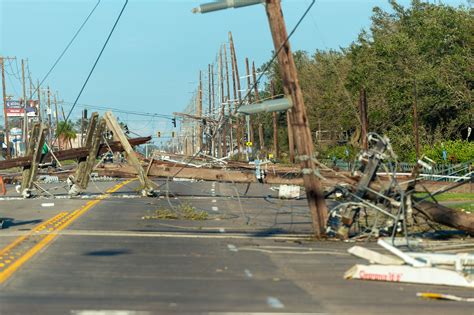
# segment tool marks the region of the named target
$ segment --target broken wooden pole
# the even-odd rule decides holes
[[[90,148],[92,145],[93,137],[98,121],[99,114],[97,112],[93,112],[91,116],[89,124],[86,135],[85,143],[85,148]],[[82,156],[78,158],[78,164],[75,175],[72,182],[76,182],[81,175],[83,173],[84,173],[88,156]],[[85,186],[84,188],[80,187],[85,190]]]
[[[113,132],[114,136],[118,138],[125,152],[128,163],[134,167],[137,172],[138,178],[140,182],[143,196],[144,195],[150,196],[154,195],[154,191],[152,182],[148,178],[143,169],[140,162],[135,154],[135,153],[119,124],[112,112],[108,111],[104,115],[108,128]]]
[[[31,191],[33,187],[33,182],[36,177],[40,160],[41,160],[42,151],[46,136],[47,128],[44,124],[36,123],[33,127],[31,135],[26,154],[30,157],[30,164],[24,167],[22,172],[21,191],[23,198],[27,198],[31,197]]]
[[[85,159],[81,158],[73,180],[73,184],[69,191],[69,195],[78,195],[87,188],[90,178],[90,176],[94,167],[99,148],[102,138],[103,133],[105,129],[106,124],[104,119],[99,120],[98,113],[93,113],[90,121],[86,136],[86,146],[89,150],[89,155]]]

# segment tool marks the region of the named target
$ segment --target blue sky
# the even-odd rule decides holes
[[[79,102],[79,103],[113,107],[122,109],[167,114],[185,109],[196,87],[199,70],[207,70],[207,65],[215,60],[220,45],[227,41],[229,31],[233,32],[240,72],[244,72],[244,58],[248,57],[258,66],[270,58],[273,46],[266,16],[262,5],[201,15],[193,15],[190,9],[205,1],[183,0],[131,0]],[[97,1],[89,0],[0,0],[0,54],[4,56],[15,56],[19,59],[28,59],[33,80],[43,77]],[[378,6],[389,10],[388,0],[319,0],[291,40],[293,50],[301,49],[310,52],[320,49],[345,47],[351,43],[362,29],[369,27],[373,7]],[[119,0],[103,0],[81,33],[46,82],[66,103],[74,101],[123,3]],[[171,122],[147,117],[119,114],[120,118],[125,121],[139,133],[145,134],[171,128]],[[282,0],[288,30],[292,28],[309,4],[311,0]],[[18,80],[13,76],[6,80],[8,93],[14,95],[21,90]],[[467,0],[442,1],[451,5],[467,4]],[[79,117],[80,106],[72,117]],[[16,72],[15,62],[12,70],[7,66],[9,72]],[[408,5],[409,1],[400,1],[401,5]]]

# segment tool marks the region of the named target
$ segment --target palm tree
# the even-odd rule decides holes
[[[75,139],[77,136],[73,126],[71,122],[65,121],[60,121],[57,126],[56,133],[56,137],[58,137],[59,141],[59,149],[63,149],[61,147],[61,143],[66,144],[66,149],[69,142],[71,149],[72,147],[71,139]]]

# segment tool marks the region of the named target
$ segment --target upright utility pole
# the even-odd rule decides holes
[[[415,141],[415,145],[416,157],[417,161],[418,161],[420,157],[419,136],[419,129],[417,111],[417,96],[416,79],[413,83],[413,125]]]
[[[48,85],[47,92],[47,102],[48,108],[47,106],[48,119],[48,123],[49,137],[48,141],[51,147],[52,143],[52,120],[51,101],[51,97],[50,88]],[[51,149],[52,151],[52,148]]]
[[[231,57],[232,65],[232,72],[234,96],[234,104],[233,113],[237,111],[236,104],[240,104],[242,99],[240,88],[240,82],[238,68],[237,60],[235,50],[232,34],[233,33],[229,32],[229,41]],[[243,140],[240,122],[240,119],[237,115],[236,121],[237,129],[236,134],[236,138],[239,154],[239,158],[243,148]]]
[[[42,122],[42,117],[43,117],[42,113],[41,100],[40,93],[41,95],[40,86],[39,80],[37,80],[37,89],[38,105],[38,116],[39,122]]]
[[[57,98],[55,93],[54,95],[54,101],[55,109],[56,130],[58,129],[59,123],[59,116],[57,102]]]
[[[202,117],[202,94],[203,96],[202,89],[202,73],[203,72],[199,71],[199,81],[198,94],[197,99],[198,97],[197,104],[197,111],[196,113],[198,117]],[[197,123],[197,142],[198,150],[201,150],[203,143],[202,121],[198,120]]]
[[[279,154],[278,141],[278,133],[277,116],[277,112],[273,112],[273,151],[275,158],[278,158]],[[272,98],[274,98],[275,94],[275,90],[274,81],[272,80],[270,84],[271,94]]]
[[[28,124],[27,107],[27,103],[28,103],[26,95],[25,75],[24,66],[24,61],[22,58],[21,62],[22,72],[22,84],[23,94],[24,110],[23,129],[23,135],[22,139],[25,144],[26,144],[28,137]]]
[[[259,143],[261,151],[265,150],[265,143],[263,129],[263,125],[261,119],[262,119],[261,114],[257,114],[258,125]],[[252,62],[252,73],[254,88],[255,100],[258,104],[260,102],[259,95],[257,78],[256,73],[255,64],[256,63]]]
[[[3,98],[4,108],[4,123],[5,127],[4,132],[4,140],[6,143],[7,148],[6,157],[8,159],[10,159],[10,151],[9,130],[8,122],[7,109],[7,99],[6,90],[5,77],[4,60],[7,58],[1,57],[0,58],[1,65],[2,85]],[[0,148],[0,153],[2,152],[2,148]]]
[[[290,117],[291,113],[291,110],[290,110],[286,112],[287,126],[288,143],[289,147],[289,158],[291,163],[295,163],[295,155],[294,146],[295,148],[294,142],[293,127],[292,122]]]
[[[227,136],[226,129],[225,108],[225,100],[224,83],[223,66],[222,49],[222,45],[219,51],[219,59],[220,69],[219,73],[220,81],[220,89],[221,101],[220,99],[221,104],[220,109],[221,107],[221,115],[222,125],[221,129],[222,143],[221,157],[226,156],[227,156],[227,142],[226,138]]]
[[[233,144],[233,139],[232,116],[231,101],[230,103],[231,98],[230,89],[229,72],[226,43],[225,45],[224,43],[224,60],[225,64],[226,80],[227,102],[227,106],[229,119],[229,138],[230,146],[229,144],[230,152],[233,152],[234,145]]]
[[[211,95],[210,95],[212,106],[212,116],[210,117],[216,118],[215,98],[215,94],[214,77],[214,64],[212,64],[211,67]],[[216,138],[214,134],[212,136],[211,146],[212,144],[212,152],[211,156],[215,156],[216,154]],[[213,130],[213,134],[215,132],[217,132],[217,130]]]
[[[275,51],[279,51],[278,58],[283,85],[285,94],[291,97],[293,106],[289,116],[294,130],[295,138],[303,175],[304,184],[309,206],[312,216],[312,220],[315,236],[320,237],[324,235],[327,221],[327,209],[321,184],[315,172],[315,165],[313,159],[313,143],[302,92],[300,87],[295,64],[290,47],[289,41],[287,41],[288,36],[281,8],[281,0],[266,0],[266,10],[274,43]]]
[[[248,96],[247,100],[248,104],[252,104],[251,93],[251,88],[252,90],[251,81],[251,77],[248,58],[246,56],[245,60],[246,68],[247,88],[247,93],[246,93]],[[250,115],[246,115],[247,127],[248,141],[252,142],[252,146],[254,143],[254,138],[253,125],[252,120]]]
[[[213,119],[212,106],[212,99],[211,95],[212,91],[211,86],[211,64],[208,64],[208,94],[207,92],[208,98],[208,112],[209,118]],[[213,151],[212,151],[214,146],[214,144],[213,146],[214,140],[212,133],[212,129],[208,124],[207,127],[209,131],[209,132],[207,144],[209,152],[209,156],[210,154],[212,157]]]
[[[367,136],[368,130],[368,115],[367,108],[368,110],[367,104],[366,91],[364,87],[363,86],[360,90],[359,106],[359,110],[361,127],[361,140],[362,148],[365,150],[369,149],[368,148]]]

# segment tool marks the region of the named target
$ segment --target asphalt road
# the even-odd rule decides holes
[[[268,187],[257,185],[248,186],[206,182],[160,182],[162,195],[158,198],[136,198],[136,182],[91,184],[88,198],[65,199],[0,200],[0,217],[10,218],[7,228],[0,231],[0,314],[166,314],[171,313],[194,314],[300,313],[350,314],[474,314],[472,303],[425,300],[416,297],[417,292],[431,291],[470,297],[474,290],[447,287],[350,280],[343,280],[343,273],[356,263],[365,262],[347,254],[346,250],[354,244],[334,241],[315,242],[307,238],[311,232],[310,217],[304,200],[281,200],[274,198],[276,193]],[[192,207],[209,215],[206,220],[175,219],[171,220],[152,218],[170,209],[181,211]]]

